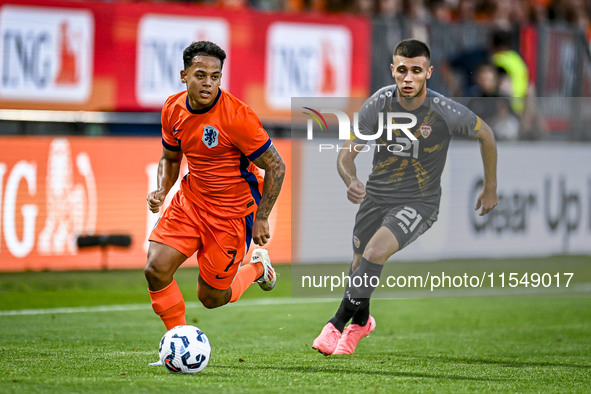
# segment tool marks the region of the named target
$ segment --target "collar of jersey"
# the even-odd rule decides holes
[[[215,106],[221,96],[222,91],[219,87],[218,89],[218,93],[212,104],[210,106],[197,110],[194,109],[190,106],[189,101],[189,96],[187,92],[186,103],[187,110],[193,114],[205,114]]]
[[[425,98],[425,102],[418,108],[413,111],[408,111],[411,112],[411,113],[417,111],[421,108],[425,106],[429,107],[429,103],[431,103],[433,98],[437,97],[433,92],[431,89],[427,88],[427,94]],[[398,94],[398,88],[395,84],[394,86],[394,90],[393,95],[395,99],[395,103],[402,108],[402,110],[406,111],[402,106],[399,99]]]

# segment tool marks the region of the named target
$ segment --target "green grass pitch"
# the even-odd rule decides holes
[[[212,358],[207,368],[198,375],[172,375],[162,367],[152,367],[147,364],[156,360],[159,341],[164,332],[164,327],[150,307],[142,271],[4,273],[0,278],[0,393],[129,392],[295,392],[299,393],[320,392],[589,392],[591,388],[591,300],[559,298],[495,298],[377,299],[372,302],[372,313],[377,319],[377,331],[361,342],[353,356],[323,356],[311,348],[312,341],[337,308],[339,299],[299,299],[290,297],[290,266],[279,266],[280,276],[277,289],[267,294],[253,285],[238,303],[209,311],[198,304],[195,291],[196,270],[187,268],[179,271],[177,279],[186,299],[188,323],[199,326],[207,334],[212,344]]]

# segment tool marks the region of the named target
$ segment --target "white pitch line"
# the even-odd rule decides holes
[[[417,292],[409,291],[397,293],[380,293],[377,297],[372,298],[372,302],[382,300],[398,300],[422,298],[471,298],[488,297],[513,298],[521,295],[542,297],[551,297],[578,294],[582,298],[587,298],[591,292],[591,283],[577,283],[567,288],[548,288],[526,289],[521,288],[509,289],[496,288],[492,289],[479,289],[462,293],[461,290],[443,289],[428,293],[431,297],[425,297],[425,292]],[[6,310],[0,312],[0,317],[7,316],[84,313],[151,310],[150,303],[143,304],[105,305],[86,307],[54,308],[40,309]],[[263,298],[242,300],[236,303],[225,305],[226,308],[274,305],[309,304],[326,303],[330,302],[338,304],[341,299],[336,297],[326,298],[302,298],[280,297],[278,298]],[[200,302],[186,302],[186,309],[201,307]]]
[[[103,312],[131,311],[144,310],[152,310],[149,303],[144,304],[109,305],[105,305],[86,307],[78,307],[58,308],[11,310],[0,311],[0,316],[14,316],[33,315],[56,314],[88,313]],[[279,298],[267,298],[242,300],[237,303],[227,305],[226,307],[245,307],[254,306],[277,305],[302,304],[310,304],[332,302],[339,301],[335,299],[301,298],[294,298],[283,297]],[[196,308],[202,305],[198,302],[186,302],[186,308]]]

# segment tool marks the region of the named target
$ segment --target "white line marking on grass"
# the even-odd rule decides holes
[[[521,295],[532,297],[549,297],[562,296],[566,298],[587,298],[591,292],[591,283],[578,283],[565,288],[549,288],[525,289],[521,288],[509,289],[477,289],[478,291],[465,292],[450,290],[441,290],[429,294],[433,297],[425,297],[425,293],[409,291],[397,293],[393,292],[377,294],[372,300],[372,302],[383,300],[398,300],[424,298],[478,298],[482,297],[505,298],[517,298]],[[0,317],[9,316],[85,313],[126,311],[151,310],[150,303],[143,304],[104,305],[85,307],[9,310],[0,311]],[[225,305],[226,308],[261,306],[330,303],[339,304],[340,299],[335,297],[327,298],[302,298],[280,297],[278,298],[262,298],[241,300],[236,303]],[[186,309],[202,307],[199,302],[186,302]]]
[[[58,308],[36,309],[10,310],[0,311],[0,316],[12,316],[33,315],[56,314],[88,313],[103,312],[131,311],[144,310],[151,310],[150,303],[144,304],[108,305],[91,306],[87,307],[76,307]],[[309,298],[311,299],[282,297],[280,298],[272,298],[250,299],[243,300],[232,304],[227,305],[224,307],[243,307],[273,305],[306,304],[310,304],[331,302],[335,302],[335,299],[326,299]],[[200,302],[186,302],[186,309],[201,307]]]

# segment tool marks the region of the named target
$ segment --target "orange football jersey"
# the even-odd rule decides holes
[[[251,108],[226,91],[219,88],[218,94],[211,106],[200,110],[190,108],[187,91],[181,92],[169,97],[163,107],[162,114],[162,143],[166,149],[177,151],[181,150],[187,158],[189,170],[181,182],[181,189],[188,199],[214,215],[223,218],[233,218],[244,217],[257,209],[261,197],[262,187],[262,179],[257,168],[252,162],[268,149],[272,142],[257,116]]]

